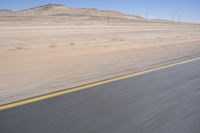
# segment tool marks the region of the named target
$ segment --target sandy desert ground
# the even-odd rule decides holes
[[[76,16],[53,16],[45,13],[41,15],[37,16],[38,11],[35,13],[35,9],[30,10],[17,13],[1,13],[0,24],[0,105],[40,95],[81,85],[93,82],[118,76],[161,64],[168,63],[200,55],[200,26],[192,24],[172,24],[171,22],[149,21],[147,22],[143,19],[139,17],[132,17],[121,14],[120,19],[115,17],[120,14],[111,12],[110,25],[107,24],[106,16],[95,17]],[[59,15],[64,11],[57,7],[54,10],[59,10]],[[53,9],[48,10],[49,13]],[[85,12],[80,12],[85,15]]]

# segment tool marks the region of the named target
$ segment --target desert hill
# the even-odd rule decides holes
[[[67,7],[61,4],[46,4],[48,5],[44,5],[33,8],[27,9],[20,11],[16,12],[15,15],[19,15],[28,16],[34,15],[51,16],[87,16],[92,17],[90,16],[104,17],[108,17],[108,10],[100,10],[93,8],[73,8]],[[137,16],[124,14],[116,11],[109,11],[110,18],[111,17],[118,17],[122,18],[137,19],[142,19],[141,17]]]
[[[14,23],[17,24],[35,24],[39,25],[44,24],[57,24],[80,25],[103,24],[109,24],[107,23],[115,24],[119,24],[128,25],[126,24],[135,25],[146,24],[147,22],[145,19],[139,16],[134,15],[130,15],[115,11],[101,10],[93,8],[73,8],[67,7],[61,4],[46,4],[48,5],[44,5],[19,11],[13,12],[15,11],[5,10],[0,10],[0,24]],[[161,20],[162,19],[157,20],[153,19],[155,20],[148,20],[148,23],[159,24],[171,24],[171,21]]]
[[[93,8],[72,8],[59,4],[46,4],[48,5],[44,5],[36,7],[14,12],[10,11],[0,11],[0,23],[13,23],[11,22],[27,24],[31,22],[37,24],[35,23],[46,24],[64,23],[67,24],[107,24],[108,20],[108,15],[109,17],[110,23],[114,23],[118,24],[123,23],[127,23],[140,22],[145,21],[143,18],[135,15],[129,15],[115,11],[101,10]]]

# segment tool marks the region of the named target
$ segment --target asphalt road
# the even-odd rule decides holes
[[[200,61],[196,61],[189,63],[180,65],[142,75],[124,80],[118,81],[76,92],[29,104],[6,110],[0,112],[0,133],[200,133]]]

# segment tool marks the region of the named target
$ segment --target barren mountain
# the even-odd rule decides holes
[[[55,23],[74,24],[107,24],[109,20],[110,22],[111,23],[116,24],[125,23],[125,24],[129,23],[133,23],[144,22],[145,20],[141,17],[133,15],[129,15],[115,11],[101,10],[100,10],[93,8],[72,8],[59,4],[46,4],[48,5],[44,5],[32,8],[19,11],[15,12],[7,11],[1,11],[0,16],[1,16],[0,20],[0,24],[3,23],[13,23],[11,22],[27,24],[27,21],[30,25],[30,22],[35,23],[44,24],[42,23],[49,24]]]
[[[100,10],[93,8],[70,8],[60,4],[46,4],[48,5],[44,5],[33,8],[23,10],[16,13],[16,15],[22,15],[26,16],[35,15],[52,16],[71,16],[75,15],[80,16],[94,16],[107,17],[108,15],[108,10]],[[142,18],[137,16],[131,15],[127,15],[119,12],[113,11],[109,11],[109,15],[112,15],[112,17],[131,18],[129,19],[142,19]]]
[[[9,10],[0,10],[0,24],[4,25],[9,23],[22,24],[28,24],[28,25],[32,24],[36,25],[47,24],[55,24],[82,25],[100,24],[102,25],[110,23],[112,24],[129,25],[143,25],[148,23],[149,24],[159,24],[165,25],[172,24],[172,22],[168,20],[157,19],[149,20],[148,21],[143,18],[139,16],[133,15],[129,15],[127,14],[109,10],[101,10],[94,8],[73,8],[67,7],[61,4],[46,4],[48,5],[44,5],[19,11],[14,12]]]

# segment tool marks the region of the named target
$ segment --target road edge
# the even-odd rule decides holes
[[[13,108],[24,105],[40,101],[48,99],[62,95],[72,93],[78,91],[88,89],[97,86],[113,82],[121,80],[135,77],[141,75],[160,70],[168,68],[179,65],[189,63],[195,61],[200,60],[200,57],[195,57],[193,58],[176,62],[170,64],[166,64],[155,67],[140,71],[133,73],[128,74],[116,77],[109,79],[104,80],[89,84],[80,86],[79,87],[75,87],[71,89],[67,89],[59,91],[60,92],[55,92],[48,94],[36,97],[31,98],[29,99],[23,100],[8,104],[0,106],[0,111],[1,111]]]

